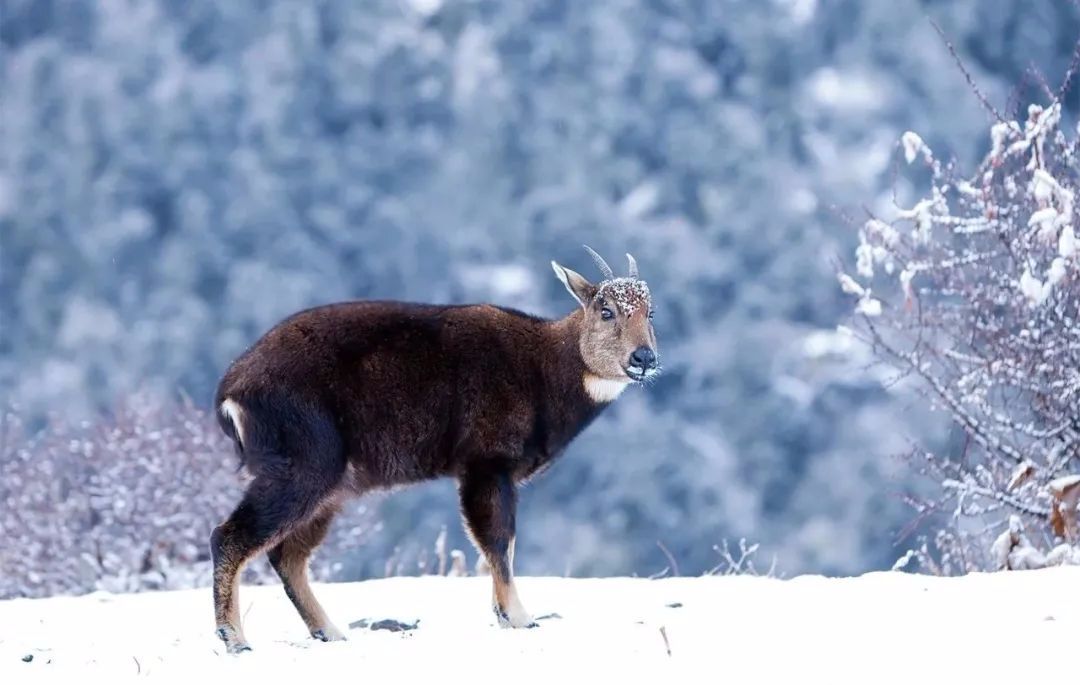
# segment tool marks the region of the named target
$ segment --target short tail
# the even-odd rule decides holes
[[[239,459],[238,471],[242,470],[246,464],[244,422],[245,418],[243,408],[233,399],[227,398],[218,405],[217,416],[219,424],[224,434],[234,442],[236,453]]]

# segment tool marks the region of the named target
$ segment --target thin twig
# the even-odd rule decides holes
[[[950,479],[946,479],[941,486],[947,489],[972,493],[995,500],[1018,511],[1043,518],[1049,517],[1050,513],[1049,509],[1032,505],[1026,504],[1009,495],[980,486]]]
[[[959,56],[955,48],[946,36],[943,30],[933,19],[929,19],[930,23],[944,42],[948,50],[959,68],[965,77],[969,85],[984,107],[1001,123],[1005,123],[1005,120],[995,107],[992,105],[976,84],[972,76]]]
[[[1017,84],[1012,88],[1005,107],[1005,114],[1011,119],[1015,119],[1019,117],[1021,100],[1024,90],[1029,86],[1030,73],[1024,70]]]
[[[668,559],[671,569],[675,576],[680,576],[678,565],[674,557],[666,547],[658,539],[657,544],[658,546]]]
[[[1072,80],[1080,66],[1080,39],[1078,39],[1075,45],[1071,61],[1057,95],[1057,100],[1063,101],[1071,85]]]
[[[664,626],[660,626],[659,629],[661,635],[664,641],[666,651],[669,657],[671,656],[671,650],[669,641],[667,636],[666,631]]]
[[[961,404],[941,383],[935,376],[926,370],[915,354],[902,352],[887,344],[868,318],[867,325],[875,337],[875,345],[897,360],[902,362],[929,385],[935,393],[948,407],[955,421],[964,427],[979,444],[990,453],[1000,452],[1018,464],[1025,459],[1017,450],[983,428],[982,424],[965,410]]]

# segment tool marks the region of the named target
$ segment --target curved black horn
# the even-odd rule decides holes
[[[638,271],[637,264],[635,258],[631,254],[627,253],[626,255],[628,259],[629,265],[629,278],[638,278]]]
[[[584,247],[589,253],[593,259],[596,265],[606,280],[614,279],[614,274],[611,268],[603,259],[603,258],[590,247],[588,245],[584,245]]]

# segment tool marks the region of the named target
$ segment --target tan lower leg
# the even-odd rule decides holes
[[[506,579],[502,578],[499,573],[493,573],[493,597],[501,625],[516,628],[529,627],[535,625],[531,616],[520,601],[513,575],[514,538],[511,538],[507,554]],[[493,568],[499,568],[493,564]]]
[[[224,640],[231,651],[247,647],[241,626],[239,612],[239,574],[243,564],[227,557],[215,569],[214,579],[217,629],[219,637]]]
[[[344,634],[332,624],[312,590],[309,581],[307,569],[307,556],[296,553],[282,557],[278,569],[287,593],[301,617],[313,635],[324,640],[335,640],[344,639]]]
[[[534,624],[532,617],[524,607],[519,597],[513,577],[504,582],[497,577],[494,580],[494,589],[495,603],[499,610],[500,623],[516,628],[529,627]]]
[[[314,595],[309,582],[308,571],[308,561],[313,551],[324,539],[336,511],[336,507],[328,507],[305,525],[295,531],[270,552],[269,558],[282,581],[288,596],[313,636],[324,641],[345,639],[344,634],[332,624],[323,608]]]

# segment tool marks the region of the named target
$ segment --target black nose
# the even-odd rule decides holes
[[[653,369],[656,365],[656,356],[653,350],[648,347],[643,346],[636,349],[630,356],[630,365],[644,369]]]

